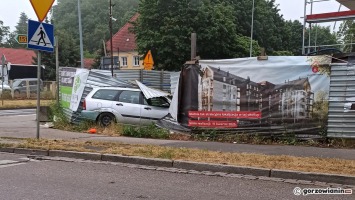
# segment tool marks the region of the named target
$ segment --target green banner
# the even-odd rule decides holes
[[[62,107],[65,108],[69,108],[70,106],[71,97],[72,93],[72,87],[64,86],[60,86],[61,103]]]

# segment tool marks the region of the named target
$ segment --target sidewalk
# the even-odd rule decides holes
[[[286,155],[302,157],[336,158],[351,160],[355,160],[355,149],[340,149],[328,148],[310,147],[300,146],[278,145],[261,145],[241,144],[237,144],[213,142],[185,141],[151,139],[120,137],[113,137],[93,134],[70,132],[47,128],[41,127],[40,132],[40,137],[47,139],[59,139],[68,140],[89,141],[118,142],[130,144],[144,144],[165,146],[174,147],[181,147],[203,149],[215,151],[228,152],[251,153],[274,155]],[[1,130],[0,137],[21,138],[35,138],[36,132],[35,127],[19,126],[16,128],[5,128]]]

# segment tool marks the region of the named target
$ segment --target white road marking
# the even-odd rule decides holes
[[[24,163],[15,163],[15,164],[1,165],[0,164],[0,168],[3,168],[16,166],[26,164]]]
[[[8,160],[0,160],[0,165],[5,165],[10,164],[17,163],[20,161]]]

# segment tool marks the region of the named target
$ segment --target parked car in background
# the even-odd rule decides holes
[[[95,121],[103,126],[107,126],[113,122],[128,124],[143,125],[149,124],[162,118],[168,114],[171,100],[166,97],[156,97],[147,99],[139,88],[130,88],[109,87],[105,88],[95,88],[88,94],[83,103],[83,108],[81,115],[83,118]]]
[[[3,85],[1,81],[0,82],[0,95],[1,95],[3,91],[7,91],[11,92],[11,87],[8,85],[4,83]]]
[[[27,89],[27,81],[28,81],[30,93],[37,93],[37,78],[27,78],[23,79],[16,79],[13,81],[12,88],[14,90],[14,94],[17,95],[21,94],[22,93],[26,93]],[[43,89],[43,83],[41,79],[40,81],[40,91],[44,90]]]

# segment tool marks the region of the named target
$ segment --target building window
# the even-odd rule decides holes
[[[224,83],[223,85],[223,89],[226,89],[227,87]]]
[[[133,61],[134,65],[135,66],[140,66],[140,60],[139,56],[135,56],[133,57],[134,61],[133,59],[134,63]]]
[[[123,67],[127,67],[127,57],[121,57],[122,61],[122,65]]]

